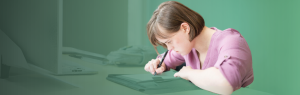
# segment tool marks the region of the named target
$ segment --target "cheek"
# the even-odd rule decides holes
[[[189,40],[176,40],[178,41],[174,41],[174,48],[175,50],[180,51],[181,54],[184,55],[188,54],[191,50],[192,49],[191,42],[190,44]]]

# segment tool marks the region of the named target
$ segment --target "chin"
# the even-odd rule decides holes
[[[180,52],[175,52],[178,54],[182,55],[182,56],[184,55]]]
[[[192,51],[187,52],[181,51],[183,52],[177,52],[177,53],[182,55],[183,56],[184,56],[190,53]]]
[[[189,53],[181,53],[177,52],[181,55],[184,56],[188,54]]]

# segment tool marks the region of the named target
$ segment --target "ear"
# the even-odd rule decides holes
[[[189,34],[190,30],[190,27],[188,23],[186,22],[184,22],[181,24],[180,31],[184,31],[184,33]]]

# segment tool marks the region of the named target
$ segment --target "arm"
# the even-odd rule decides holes
[[[204,70],[200,70],[192,69],[191,67],[187,66],[188,67],[183,67],[180,72],[179,72],[174,75],[175,77],[179,76],[185,79],[189,80],[194,84],[200,88],[213,92],[218,94],[227,95],[231,94],[233,91],[233,89],[229,82],[227,80],[222,74],[219,69],[215,68],[216,67],[211,67]]]
[[[190,81],[191,81],[197,86],[201,88],[215,93],[228,95],[232,93],[233,92],[233,88],[232,87],[225,77],[222,74],[219,69],[215,68],[216,67],[212,67],[204,70],[194,70],[189,76]],[[206,78],[203,78],[204,77]]]
[[[184,67],[185,70],[181,70],[173,76],[178,76],[185,79],[190,80],[197,86],[206,90],[214,92],[220,94],[230,94],[241,87],[244,87],[248,85],[253,82],[253,77],[247,77],[252,74],[252,58],[250,50],[244,38],[241,37],[240,34],[237,33],[233,35],[228,35],[224,34],[227,38],[220,41],[223,41],[217,44],[220,44],[219,49],[217,60],[213,67],[210,67],[203,70],[193,70],[193,69],[189,67]],[[230,32],[228,33],[232,33],[234,32]]]

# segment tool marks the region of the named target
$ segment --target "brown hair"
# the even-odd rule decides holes
[[[167,48],[167,46],[163,43],[159,42],[156,38],[156,36],[161,38],[166,39],[170,37],[169,35],[165,35],[158,29],[158,25],[165,29],[167,33],[173,33],[179,31],[181,24],[184,22],[188,23],[188,24],[190,28],[189,37],[189,41],[192,41],[195,37],[199,35],[205,25],[204,19],[203,19],[201,15],[182,4],[178,2],[174,1],[168,1],[160,4],[156,10],[154,11],[152,16],[147,25],[147,34],[149,39],[151,43],[155,48],[156,52],[159,54],[156,47],[159,45],[164,46],[162,47]]]

